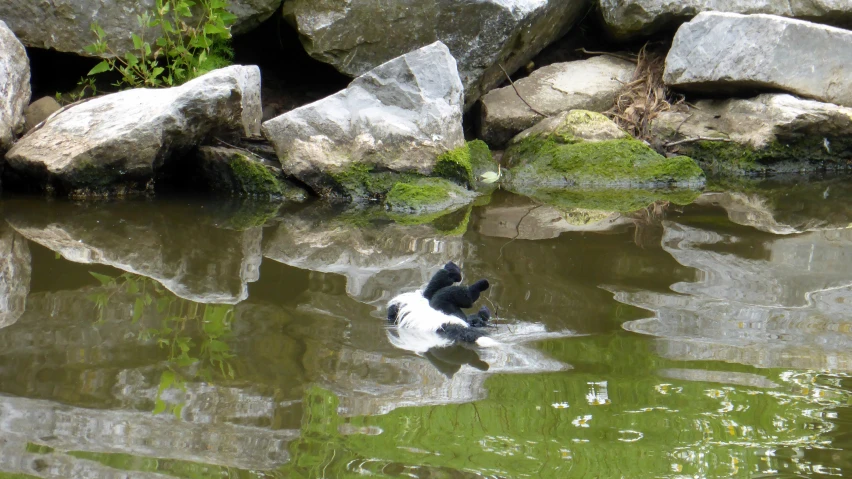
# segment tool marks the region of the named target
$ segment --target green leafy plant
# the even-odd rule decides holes
[[[231,36],[229,27],[237,17],[227,11],[228,0],[156,0],[155,11],[136,16],[141,32],[131,34],[133,49],[120,56],[110,48],[105,31],[95,22],[90,26],[97,39],[95,43],[84,48],[90,54],[109,57],[96,65],[87,75],[91,76],[110,71],[118,71],[122,76],[117,86],[142,87],[163,87],[181,84],[214,69],[229,64],[233,54],[227,42]],[[152,43],[145,38],[145,30],[157,29],[162,33]]]

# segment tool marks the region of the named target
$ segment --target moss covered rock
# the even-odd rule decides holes
[[[632,187],[651,187],[664,185],[695,186],[703,184],[704,178],[703,172],[693,160],[683,156],[667,158],[657,153],[644,143],[628,136],[611,121],[599,113],[575,110],[544,121],[514,138],[506,152],[506,160],[512,168],[508,175],[507,182],[517,188],[530,186],[551,188],[571,186]]]
[[[695,109],[685,112],[663,112],[652,124],[652,135],[667,143],[681,142],[671,149],[696,159],[706,171],[730,175],[744,175],[847,169],[852,161],[852,108],[797,98],[787,94],[764,94],[748,99],[708,100],[698,102]],[[699,138],[707,140],[692,141]]]
[[[425,214],[451,210],[474,201],[475,194],[447,180],[438,178],[422,178],[411,182],[399,182],[394,185],[387,195],[385,203],[390,211],[397,213]]]
[[[265,199],[285,199],[293,201],[304,201],[307,197],[307,193],[301,188],[284,179],[280,169],[273,166],[264,164],[264,160],[246,151],[224,147],[200,147],[197,155],[198,173],[200,180],[208,190],[216,193],[243,197]]]
[[[498,166],[487,144],[480,140],[473,140],[460,147],[439,156],[434,170],[433,175],[449,179],[472,188],[475,187],[480,188],[485,186],[481,181],[480,176],[487,172],[498,172]]]

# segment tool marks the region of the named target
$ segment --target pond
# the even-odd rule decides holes
[[[316,203],[290,207],[185,197],[88,203],[6,196],[0,206],[0,477],[196,478],[313,477],[523,478],[606,477],[852,477],[852,181],[842,178],[786,179],[773,182],[718,185],[685,201],[645,201],[637,212],[606,213],[589,207],[603,201],[576,197],[576,208],[561,202],[559,209],[500,191],[467,209],[424,223]],[[493,284],[480,301],[492,309],[497,349],[429,348],[424,339],[389,328],[384,318],[388,298],[421,287],[436,269],[451,259],[460,265],[467,283],[485,277]]]

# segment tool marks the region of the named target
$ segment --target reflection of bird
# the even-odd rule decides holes
[[[830,187],[827,187],[823,193],[823,198],[826,199],[829,197],[829,193]]]
[[[392,345],[400,349],[410,351],[427,359],[441,372],[448,377],[452,377],[465,364],[482,371],[486,371],[490,368],[486,362],[482,361],[476,351],[459,345],[433,331],[423,331],[401,328],[394,328],[387,331],[388,338]]]

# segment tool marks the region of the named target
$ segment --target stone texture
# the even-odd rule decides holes
[[[0,155],[8,150],[12,145],[18,134],[22,133],[24,125],[24,117],[23,113],[30,100],[31,94],[29,61],[24,47],[2,20],[2,15],[0,15]]]
[[[30,281],[32,272],[30,251],[26,239],[24,238],[3,222],[0,226],[0,275],[0,328],[14,324],[25,311],[27,298],[30,288]]]
[[[61,254],[66,260],[86,264],[103,264],[154,279],[176,295],[200,303],[238,303],[248,297],[248,284],[259,278],[263,216],[244,214],[214,216],[206,218],[201,214],[214,215],[213,208],[200,209],[196,206],[162,209],[153,204],[141,202],[115,202],[87,206],[68,203],[8,202],[6,212],[6,220],[23,237]]]
[[[607,56],[597,56],[589,59],[549,65],[533,72],[530,76],[515,82],[517,89],[528,103],[539,112],[549,116],[574,109],[602,112],[612,107],[624,83],[628,83],[637,65],[631,62]],[[514,135],[535,125],[542,117],[521,100],[512,85],[490,91],[482,97],[480,132],[479,137],[494,147],[504,146]]]
[[[96,22],[104,29],[111,49],[119,55],[133,49],[131,33],[143,34],[146,38],[155,39],[160,33],[152,28],[144,32],[138,25],[137,16],[154,10],[156,0],[79,0],[58,2],[47,0],[5,0],[0,5],[0,16],[28,47],[45,48],[85,55],[90,55],[83,49],[96,41],[89,25]],[[229,9],[238,17],[231,30],[236,34],[243,33],[253,28],[277,10],[283,0],[231,0]]]
[[[282,199],[291,201],[302,202],[307,199],[307,191],[285,179],[279,163],[266,160],[245,150],[228,147],[203,146],[198,149],[197,158],[197,174],[207,190],[218,194],[261,199]]]
[[[95,98],[76,105],[50,118],[43,126],[22,138],[7,155],[8,167],[42,187],[77,194],[97,194],[149,189],[155,174],[168,159],[195,146],[211,133],[251,135],[259,134],[260,114],[260,70],[254,66],[232,66],[214,71],[178,87],[158,90],[134,89]]]
[[[852,108],[798,98],[788,94],[764,94],[748,99],[704,100],[688,111],[675,111],[661,112],[652,124],[652,135],[662,141],[670,142],[699,138],[723,138],[731,142],[716,142],[708,141],[688,142],[677,146],[678,151],[704,163],[724,170],[742,168],[762,172],[798,171],[831,168],[844,168],[852,156]]]
[[[852,106],[852,31],[770,15],[742,15],[730,13],[704,12],[679,28],[666,60],[664,81],[670,86],[687,90],[715,93],[751,91],[756,88],[781,90],[827,102],[848,106]]]
[[[48,118],[53,113],[59,110],[61,106],[53,97],[43,97],[31,103],[24,111],[25,121],[24,131],[28,132],[37,125]]]
[[[609,33],[618,39],[627,39],[638,36],[646,36],[664,30],[673,30],[682,23],[705,11],[714,11],[744,14],[770,14],[813,21],[842,27],[852,25],[852,5],[846,0],[791,0],[787,1],[759,0],[598,0],[601,12]]]
[[[263,123],[263,133],[272,143],[286,173],[297,178],[319,193],[339,186],[333,176],[353,167],[368,165],[375,169],[430,174],[439,154],[463,146],[462,113],[462,88],[455,61],[446,46],[439,42],[409,53],[377,67],[354,80],[347,89],[324,99],[289,112]]]
[[[405,53],[436,41],[445,43],[459,63],[459,70],[465,89],[466,107],[470,107],[482,95],[506,79],[498,64],[511,73],[523,66],[548,44],[559,38],[585,13],[589,3],[585,0],[487,0],[471,2],[460,2],[453,0],[397,0],[390,2],[367,0],[336,1],[332,0],[289,0],[284,3],[284,14],[298,29],[306,49],[313,57],[330,64],[347,75],[358,76],[380,64]]]

